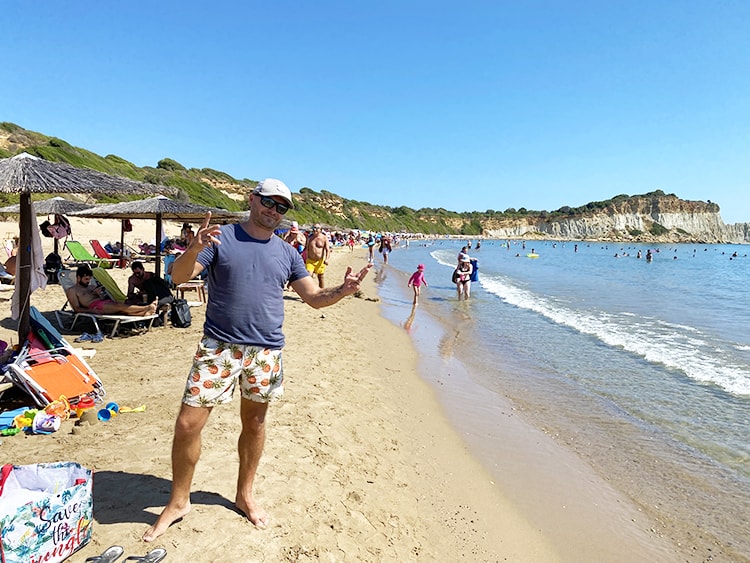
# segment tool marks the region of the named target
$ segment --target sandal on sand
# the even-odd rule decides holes
[[[157,548],[152,550],[143,556],[131,556],[127,557],[124,561],[133,561],[137,563],[156,563],[164,559],[167,553],[165,549],[161,548]]]
[[[88,333],[84,332],[82,335],[74,340],[75,343],[90,341],[93,339],[93,336]]]
[[[112,563],[118,559],[124,552],[123,547],[119,546],[112,546],[107,549],[100,555],[87,558],[85,561],[87,563]]]

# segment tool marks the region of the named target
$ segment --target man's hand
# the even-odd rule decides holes
[[[352,294],[359,290],[361,282],[367,275],[373,264],[368,264],[357,273],[354,275],[352,268],[348,266],[346,272],[342,289],[348,295]]]
[[[199,251],[213,244],[220,245],[221,243],[218,238],[220,234],[220,229],[218,225],[210,225],[211,211],[207,212],[201,227],[198,230],[190,246],[198,245]]]

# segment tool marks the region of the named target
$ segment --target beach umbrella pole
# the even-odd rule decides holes
[[[124,258],[125,254],[125,245],[124,241],[125,237],[125,218],[121,222],[121,239],[120,252],[118,266],[125,269],[126,265]]]
[[[31,207],[31,193],[20,193],[19,244],[17,255],[17,284],[16,291],[18,291],[19,314],[18,329],[19,344],[23,343],[28,336],[30,328],[30,312],[29,308],[30,302],[31,262],[31,226],[32,222]]]
[[[162,219],[162,215],[157,213],[156,220],[156,248],[155,275],[159,278],[161,275],[161,239],[163,238]]]

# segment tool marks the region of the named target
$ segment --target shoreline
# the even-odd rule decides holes
[[[561,561],[685,561],[691,559],[662,535],[656,522],[590,467],[584,457],[557,441],[546,429],[537,427],[525,415],[525,409],[499,389],[490,390],[474,381],[471,372],[477,365],[463,361],[455,351],[465,345],[462,322],[471,322],[468,316],[457,325],[449,324],[449,318],[435,318],[427,311],[421,313],[427,317],[421,324],[419,306],[409,331],[413,344],[420,349],[419,374],[436,395],[443,415],[465,444],[468,450],[490,474],[500,491],[525,518],[541,531]],[[398,318],[406,316],[405,292],[397,296],[391,295],[385,300],[383,314],[398,328]],[[394,272],[391,267],[390,282]]]
[[[721,487],[722,475],[705,466],[717,480],[706,480],[691,467],[683,468],[661,455],[661,447],[671,448],[669,439],[652,442],[652,437],[607,412],[569,389],[556,388],[554,378],[547,380],[544,368],[525,374],[524,351],[503,346],[503,330],[490,330],[491,340],[473,320],[472,311],[487,321],[484,307],[492,305],[480,291],[476,303],[456,303],[448,282],[428,267],[428,279],[436,284],[426,294],[417,314],[409,317],[411,335],[424,358],[421,373],[441,397],[441,403],[449,420],[523,513],[548,533],[555,546],[561,546],[568,559],[591,560],[582,556],[585,550],[575,553],[575,541],[565,542],[565,534],[576,531],[561,529],[557,523],[575,519],[590,536],[592,544],[601,541],[612,531],[597,532],[598,528],[617,520],[606,515],[606,497],[631,510],[632,518],[615,510],[614,517],[625,516],[621,530],[636,526],[635,534],[646,544],[652,541],[668,546],[681,561],[750,561],[743,537],[742,489],[736,499]],[[406,287],[410,265],[428,261],[422,248],[413,258],[408,251],[392,261],[383,276],[384,313],[395,325],[405,327],[412,294]],[[582,489],[572,497],[584,505],[576,515],[566,497],[573,488]],[[521,419],[532,431],[519,430],[527,439],[518,439],[511,419]],[[560,477],[569,470],[568,455],[582,467],[566,478]],[[597,499],[596,492],[603,482],[606,491],[612,489],[615,494]],[[604,515],[584,526],[585,518],[598,512]],[[665,556],[636,559],[630,552],[631,560],[665,560]],[[588,426],[585,421],[600,422],[597,430]],[[701,488],[690,490],[700,479]],[[728,523],[731,514],[740,518]],[[546,455],[559,449],[561,455]],[[614,537],[613,546],[623,538]],[[524,458],[532,461],[520,466]],[[557,490],[549,484],[558,482]]]

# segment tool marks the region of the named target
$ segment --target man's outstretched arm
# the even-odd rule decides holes
[[[357,273],[353,273],[352,268],[348,267],[344,278],[344,282],[339,286],[327,288],[319,288],[310,276],[297,280],[291,284],[297,294],[309,305],[317,309],[332,305],[345,297],[354,293],[360,289],[361,282],[367,275],[372,265],[368,264]]]

